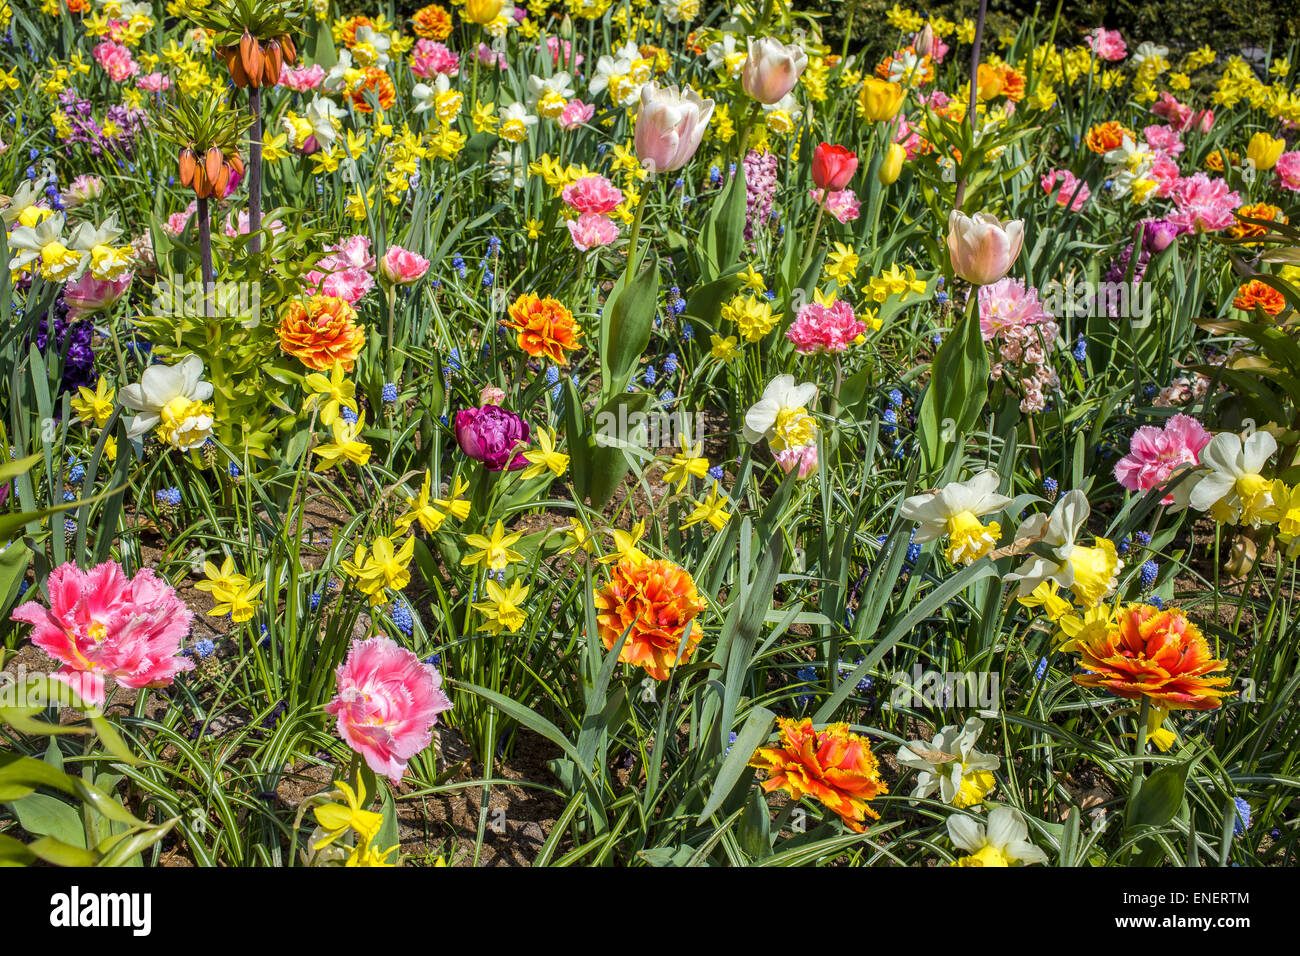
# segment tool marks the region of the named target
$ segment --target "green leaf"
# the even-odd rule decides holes
[[[1145,779],[1130,801],[1127,813],[1127,824],[1130,828],[1142,826],[1158,827],[1167,824],[1177,813],[1183,802],[1187,777],[1194,760],[1162,766]]]
[[[776,715],[765,708],[757,707],[750,713],[724,761],[716,779],[708,801],[697,819],[697,824],[701,824],[727,800],[754,752],[767,737]]]
[[[624,392],[648,344],[656,312],[659,281],[658,260],[657,256],[626,285],[619,281],[604,306],[600,328],[600,356],[602,371],[602,385],[601,392],[603,403]]]
[[[80,814],[73,806],[54,797],[39,793],[32,793],[27,796],[9,803],[23,829],[34,836],[52,836],[64,842],[82,849],[86,848],[85,833]]]
[[[959,444],[978,421],[988,393],[989,362],[981,334],[977,307],[972,305],[962,322],[948,334],[932,364],[930,383],[922,399],[918,423],[919,442],[927,465],[933,469],[943,464],[950,444]]]

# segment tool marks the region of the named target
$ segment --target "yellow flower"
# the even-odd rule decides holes
[[[858,269],[859,257],[851,247],[843,243],[835,242],[824,269],[825,275],[838,283],[841,287],[846,288],[851,285]]]
[[[1265,132],[1260,131],[1254,134],[1249,141],[1246,151],[1247,158],[1253,162],[1256,169],[1260,171],[1267,171],[1273,169],[1286,146],[1285,140],[1280,138],[1275,139]]]
[[[746,270],[740,273],[738,276],[744,286],[746,286],[754,292],[760,294],[764,293],[767,287],[764,277],[754,267],[752,263],[746,265]]]
[[[524,451],[522,456],[531,464],[521,473],[521,478],[525,480],[535,478],[548,469],[557,477],[562,477],[569,463],[569,456],[559,453],[556,449],[557,436],[554,429],[539,429],[537,433],[538,448]]]
[[[227,554],[220,568],[211,561],[204,561],[204,572],[207,579],[199,582],[195,585],[197,589],[215,594],[219,591],[228,592],[248,586],[249,580],[245,575],[236,573],[233,558]]]
[[[421,489],[416,498],[404,498],[409,510],[395,521],[395,527],[399,533],[404,534],[408,532],[412,523],[418,522],[425,532],[431,534],[437,531],[447,516],[446,513],[432,506],[430,502],[431,480],[431,473],[426,469]]]
[[[569,517],[570,526],[565,535],[571,540],[570,544],[559,550],[559,554],[573,553],[580,550],[589,553],[594,553],[595,547],[595,542],[585,526],[579,518]]]
[[[355,383],[345,380],[342,362],[336,360],[328,376],[320,372],[309,374],[304,380],[304,384],[311,393],[304,405],[304,411],[320,405],[320,420],[323,425],[330,426],[339,418],[341,408],[345,407],[356,413],[358,408],[355,398]]]
[[[721,314],[724,319],[733,322],[738,326],[741,336],[748,342],[757,342],[770,332],[781,318],[781,314],[774,314],[770,302],[758,299],[752,295],[737,295],[721,308]]]
[[[217,602],[208,614],[212,616],[219,616],[229,613],[233,622],[243,623],[251,619],[260,603],[257,599],[265,586],[263,581],[254,585],[242,587],[228,591],[213,591]]]
[[[84,386],[79,387],[77,396],[71,403],[81,422],[90,423],[102,428],[111,416],[115,407],[115,390],[109,387],[104,377],[100,375],[94,392]]]
[[[433,505],[446,512],[449,517],[453,517],[460,521],[464,521],[470,514],[470,503],[466,500],[460,500],[469,487],[468,482],[457,475],[453,480],[449,499],[432,499]]]
[[[525,228],[527,236],[530,240],[536,240],[541,236],[543,225],[541,221],[534,219],[528,219],[525,224]]]
[[[498,519],[489,538],[479,534],[467,535],[465,539],[467,545],[474,550],[464,556],[461,561],[462,566],[470,566],[483,563],[491,570],[502,570],[514,562],[522,561],[522,555],[511,548],[522,536],[522,531],[505,534],[502,522]]]
[[[703,442],[697,442],[691,447],[688,435],[684,434],[681,437],[681,454],[673,457],[671,466],[665,471],[664,478],[665,483],[670,484],[676,483],[678,493],[682,492],[692,476],[702,479],[706,476],[709,468],[708,458],[701,457],[703,450]]]
[[[685,529],[701,522],[708,522],[715,530],[720,531],[725,527],[731,515],[725,508],[729,501],[727,497],[721,493],[719,483],[715,481],[712,490],[707,498],[702,502],[697,502],[693,511],[682,523],[681,528]]]
[[[512,581],[508,589],[489,578],[484,582],[488,600],[474,603],[473,608],[485,616],[486,620],[479,628],[497,635],[504,629],[514,634],[527,620],[527,615],[520,605],[529,592],[529,588],[521,585],[518,580]]]
[[[368,553],[364,545],[357,545],[352,561],[342,561],[339,566],[349,577],[357,579],[359,587],[367,596],[372,607],[386,602],[385,587],[400,591],[410,583],[409,564],[413,556],[415,537],[409,537],[400,549],[395,549],[392,540],[384,536],[380,536],[375,539]]]
[[[711,348],[710,353],[713,358],[728,363],[736,356],[738,340],[736,336],[728,336],[724,338],[716,334],[711,334]]]
[[[1059,622],[1065,615],[1069,614],[1073,607],[1070,601],[1058,595],[1056,582],[1051,580],[1044,580],[1027,596],[1018,598],[1019,603],[1028,608],[1041,607],[1045,615],[1053,622]]]
[[[315,471],[323,471],[340,464],[344,459],[360,466],[368,462],[371,452],[370,446],[359,438],[365,420],[363,414],[356,422],[349,424],[341,418],[335,419],[332,424],[332,433],[333,441],[313,448],[313,453],[321,457],[322,461],[317,464]]]
[[[385,823],[383,814],[366,809],[366,787],[358,773],[355,791],[344,779],[337,782],[334,790],[342,799],[343,803],[324,803],[312,810],[325,834],[313,848],[318,850],[328,846],[351,829],[357,836],[356,846],[368,848],[371,840],[379,835],[379,828]]]
[[[647,560],[648,556],[637,547],[637,543],[641,540],[645,532],[645,521],[643,520],[634,525],[630,531],[619,529],[613,529],[612,533],[614,548],[613,552],[598,559],[598,563],[605,564],[610,564],[626,559],[636,563]]]

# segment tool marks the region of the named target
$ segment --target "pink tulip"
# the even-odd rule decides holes
[[[566,223],[575,247],[581,251],[608,245],[616,240],[619,234],[619,228],[608,216],[594,212],[585,212],[575,220],[570,220]]]
[[[63,290],[64,300],[69,309],[68,319],[73,321],[108,309],[120,301],[130,287],[134,274],[129,271],[116,279],[106,280],[96,279],[88,270],[79,278],[64,285]]]
[[[451,702],[441,687],[441,676],[431,664],[424,663],[413,653],[386,637],[378,636],[362,641],[353,641],[345,662],[336,669],[337,693],[325,710],[337,718],[337,731],[341,739],[363,757],[373,772],[386,776],[395,784],[400,783],[408,761],[430,745],[438,714],[452,708]]]
[[[691,87],[679,94],[676,85],[660,90],[654,81],[643,84],[641,91],[641,108],[636,121],[635,144],[638,157],[652,172],[665,173],[679,169],[691,159],[697,150],[714,108],[714,100],[703,100]]]
[[[746,93],[758,102],[768,105],[775,104],[792,91],[807,64],[807,55],[798,45],[785,45],[769,36],[756,39],[750,38],[748,42],[748,54],[742,69],[741,84]]]
[[[622,191],[602,175],[594,174],[578,178],[563,189],[561,196],[565,203],[579,213],[609,213],[619,206],[624,197]]]
[[[1013,220],[1003,223],[996,216],[981,212],[969,217],[956,209],[950,213],[947,241],[952,265],[955,274],[976,285],[988,285],[1005,276],[1020,253],[1023,241],[1023,220]]]
[[[104,702],[103,677],[112,676],[125,688],[168,687],[178,673],[194,669],[194,661],[181,654],[181,640],[188,634],[193,615],[168,583],[146,568],[128,580],[120,564],[107,561],[86,572],[67,562],[54,569],[48,578],[49,609],[34,600],[15,608],[11,619],[33,625],[32,643],[63,665],[54,676],[74,687],[88,704],[98,706]]]
[[[1123,59],[1126,54],[1126,45],[1119,31],[1111,31],[1103,27],[1099,27],[1084,40],[1097,57],[1103,60],[1114,62]]]
[[[379,274],[388,282],[394,285],[410,285],[422,278],[429,269],[429,261],[423,257],[396,245],[391,245],[379,263]]]
[[[1145,426],[1137,429],[1130,441],[1130,452],[1116,464],[1114,474],[1119,484],[1130,491],[1145,492],[1162,486],[1181,468],[1198,465],[1200,453],[1210,441],[1211,434],[1194,418],[1180,413],[1171,417],[1163,427]],[[1164,501],[1165,505],[1173,502],[1173,496],[1169,494]]]

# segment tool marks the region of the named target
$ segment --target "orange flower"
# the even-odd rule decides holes
[[[1285,224],[1289,221],[1280,208],[1265,202],[1260,202],[1255,204],[1243,206],[1237,210],[1235,214],[1239,219],[1246,218],[1279,222]],[[1262,236],[1267,232],[1267,228],[1258,224],[1239,221],[1227,230],[1227,234],[1234,238],[1242,238]]]
[[[284,353],[297,357],[307,367],[317,371],[331,370],[337,360],[342,363],[344,371],[351,372],[357,357],[365,342],[365,332],[356,322],[356,312],[345,300],[335,297],[317,295],[306,301],[296,300],[290,302],[277,329]]]
[[[878,763],[866,739],[849,731],[846,723],[831,724],[816,732],[809,717],[798,721],[778,719],[781,747],[759,748],[748,765],[766,771],[767,779],[762,783],[763,791],[786,790],[796,802],[806,795],[814,797],[838,815],[850,830],[860,833],[865,831],[864,818],[879,819],[879,814],[868,806],[868,801],[889,791],[880,777]]]
[[[507,310],[510,320],[501,324],[518,332],[517,341],[520,348],[535,358],[545,356],[558,365],[568,365],[565,350],[576,350],[579,346],[577,339],[582,333],[569,310],[553,297],[540,298],[534,293],[527,293],[519,296]]]
[[[1092,126],[1086,135],[1085,142],[1088,148],[1095,153],[1103,154],[1122,145],[1125,135],[1136,142],[1136,136],[1132,131],[1117,122],[1112,121]]]
[[[1242,285],[1233,301],[1235,307],[1252,313],[1257,306],[1270,316],[1276,316],[1286,308],[1286,300],[1281,292],[1258,279],[1249,281]]]
[[[609,583],[594,594],[600,638],[606,649],[611,649],[631,624],[619,661],[640,666],[655,680],[666,680],[675,664],[687,625],[706,607],[690,574],[672,562],[661,560],[635,560],[624,557],[613,569]],[[681,662],[689,661],[700,639],[700,628],[691,626],[686,646],[681,652]]]
[[[358,15],[350,18],[343,22],[340,27],[342,41],[346,47],[351,48],[355,46],[356,40],[356,31],[363,26],[374,27],[373,20],[363,15]]]
[[[1216,149],[1207,155],[1203,164],[1204,168],[1211,171],[1224,172],[1224,150]],[[1226,151],[1229,164],[1235,166],[1239,164],[1240,154],[1233,151]]]
[[[1236,692],[1219,689],[1230,683],[1229,678],[1205,676],[1226,669],[1228,662],[1212,658],[1207,642],[1197,627],[1178,609],[1161,610],[1149,605],[1128,605],[1118,614],[1116,624],[1078,635],[1074,645],[1081,655],[1080,664],[1090,674],[1075,676],[1074,681],[1083,686],[1104,688],[1125,699],[1148,698],[1164,708],[1206,710],[1218,708],[1220,698]]]
[[[389,110],[396,100],[396,91],[392,80],[385,71],[377,67],[370,67],[364,71],[365,79],[359,88],[349,95],[355,109],[363,113],[371,113],[373,109],[366,97],[367,91],[374,91],[381,110]]]
[[[418,36],[439,41],[445,40],[450,34],[452,30],[452,20],[449,11],[439,4],[431,3],[417,11],[412,18],[412,29]]]

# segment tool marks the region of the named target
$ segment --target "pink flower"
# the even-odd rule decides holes
[[[1026,288],[1024,280],[1007,277],[979,289],[978,297],[982,338],[987,341],[1012,331],[1025,330],[1033,326],[1043,325],[1043,338],[1050,343],[1055,340],[1057,332],[1055,323],[1040,301],[1037,290],[1031,287]],[[1010,361],[1018,361],[1021,357],[1017,351],[1014,355],[1003,356]],[[1021,346],[1018,336],[1013,338],[1016,348]]]
[[[1213,110],[1202,110],[1197,112],[1191,117],[1190,124],[1193,126],[1202,134],[1207,134],[1212,130],[1215,118]]]
[[[432,665],[424,663],[413,653],[386,637],[378,636],[352,643],[346,661],[336,669],[337,694],[325,710],[337,718],[337,731],[342,740],[363,757],[373,772],[386,776],[395,784],[400,783],[409,760],[430,745],[438,714],[451,709],[452,703],[441,687],[441,676]]]
[[[195,213],[197,209],[197,200],[191,200],[183,212],[169,215],[163,229],[170,236],[179,236],[185,229],[190,219]]]
[[[620,233],[617,225],[607,216],[594,212],[585,212],[575,220],[570,220],[566,223],[575,247],[581,251],[586,251],[590,249],[607,245],[615,241]]]
[[[280,74],[279,83],[296,92],[305,92],[317,88],[326,76],[325,70],[319,64],[314,64],[308,67],[292,67],[282,64]]]
[[[1144,127],[1143,136],[1147,143],[1153,151],[1161,151],[1172,157],[1178,156],[1185,148],[1185,144],[1182,143],[1180,131],[1169,125],[1155,124]]]
[[[187,635],[193,615],[165,581],[146,568],[129,580],[117,562],[105,562],[86,572],[67,562],[52,571],[47,582],[50,599],[49,609],[34,600],[15,608],[11,619],[33,625],[32,643],[63,664],[55,676],[82,689],[82,697],[96,707],[104,702],[103,677],[114,676],[122,686],[136,688],[168,686],[179,672],[191,670],[195,663],[180,653],[181,640]],[[86,674],[95,675],[96,680],[84,681]]]
[[[325,249],[330,253],[318,261],[317,268],[306,273],[304,279],[308,287],[324,295],[341,298],[354,305],[374,288],[375,280],[372,273],[376,265],[374,257],[370,253],[370,237],[357,234]]]
[[[841,190],[829,192],[825,198],[825,207],[840,223],[847,223],[859,218],[861,205],[853,188],[846,188]],[[818,189],[811,189],[808,194],[815,202],[820,200],[822,191]]]
[[[411,54],[411,70],[414,75],[426,79],[440,74],[450,76],[458,75],[459,69],[459,55],[451,51],[445,44],[425,38],[418,40]]]
[[[1281,154],[1273,170],[1276,177],[1276,183],[1279,187],[1294,192],[1300,192],[1300,151],[1292,151]]]
[[[1148,172],[1148,177],[1157,182],[1156,195],[1161,198],[1167,198],[1182,175],[1174,159],[1166,153],[1158,151],[1152,154],[1151,166]]]
[[[171,88],[172,82],[169,76],[160,72],[152,72],[138,78],[136,82],[137,88],[145,92],[154,93],[160,93]]]
[[[415,283],[427,273],[430,264],[428,260],[421,256],[396,245],[390,245],[379,264],[379,272],[384,279],[395,285],[409,285]]]
[[[228,214],[223,230],[224,234],[230,238],[234,238],[238,235],[247,235],[250,227],[250,218],[247,209]],[[268,223],[263,221],[262,229],[270,228],[272,234],[277,235],[285,231],[285,226],[278,219]]]
[[[368,236],[357,234],[346,239],[333,246],[326,247],[326,252],[335,253],[320,260],[320,265],[326,269],[357,269],[373,271],[376,264],[374,257],[370,253],[370,240]]]
[[[1233,212],[1243,204],[1238,193],[1230,190],[1226,181],[1222,179],[1211,179],[1201,171],[1192,176],[1180,179],[1169,191],[1177,210],[1166,218],[1171,222],[1193,233],[1215,232],[1232,226],[1237,221]]]
[[[612,212],[623,200],[623,192],[601,174],[593,174],[579,178],[564,188],[561,195],[564,202],[579,213],[598,213],[602,214]]]
[[[479,60],[483,65],[503,69],[507,68],[507,60],[505,52],[495,53],[486,43],[480,42],[477,51],[477,55]]]
[[[819,462],[817,444],[812,443],[805,445],[784,449],[774,454],[775,460],[785,473],[789,473],[797,467],[799,479],[804,479],[818,470]]]
[[[1042,188],[1050,195],[1055,191],[1055,202],[1062,207],[1068,207],[1076,213],[1081,210],[1090,197],[1090,191],[1086,183],[1080,180],[1071,171],[1062,169],[1044,174],[1040,180]]]
[[[129,271],[116,279],[106,280],[96,279],[88,270],[79,278],[64,285],[63,290],[64,300],[69,309],[69,321],[75,321],[81,318],[110,308],[120,300],[130,287],[134,274]]]
[[[558,122],[562,129],[568,130],[587,123],[594,117],[595,109],[593,105],[584,103],[576,98],[568,101],[559,117]]]
[[[1182,104],[1169,92],[1161,92],[1158,101],[1151,109],[1152,113],[1165,119],[1177,130],[1184,131],[1191,127],[1193,120],[1193,115],[1190,107]]]
[[[559,68],[561,60],[561,41],[558,37],[551,35],[546,37],[546,46],[552,56],[553,68]],[[572,43],[567,40],[563,40],[563,60],[566,68],[580,66],[583,62],[584,58],[580,53],[574,61],[572,51]],[[539,53],[542,48],[538,47]]]
[[[1126,45],[1119,31],[1108,30],[1103,27],[1099,27],[1086,38],[1085,42],[1098,58],[1113,62],[1123,59],[1126,55]]]
[[[1144,426],[1136,430],[1130,441],[1130,452],[1116,464],[1114,472],[1117,481],[1127,490],[1144,492],[1163,486],[1174,473],[1185,466],[1196,466],[1199,462],[1199,455],[1212,438],[1210,434],[1195,418],[1177,413],[1167,421],[1163,428]],[[1171,494],[1164,499],[1163,504],[1170,504],[1174,499]]]
[[[851,306],[843,300],[837,300],[828,306],[815,302],[800,309],[795,320],[787,330],[786,336],[794,345],[799,354],[829,353],[839,353],[844,351],[866,332],[866,325],[857,319]]]
[[[139,73],[139,65],[134,61],[128,48],[111,40],[105,40],[94,47],[93,54],[94,58],[107,73],[114,82],[121,83]]]

